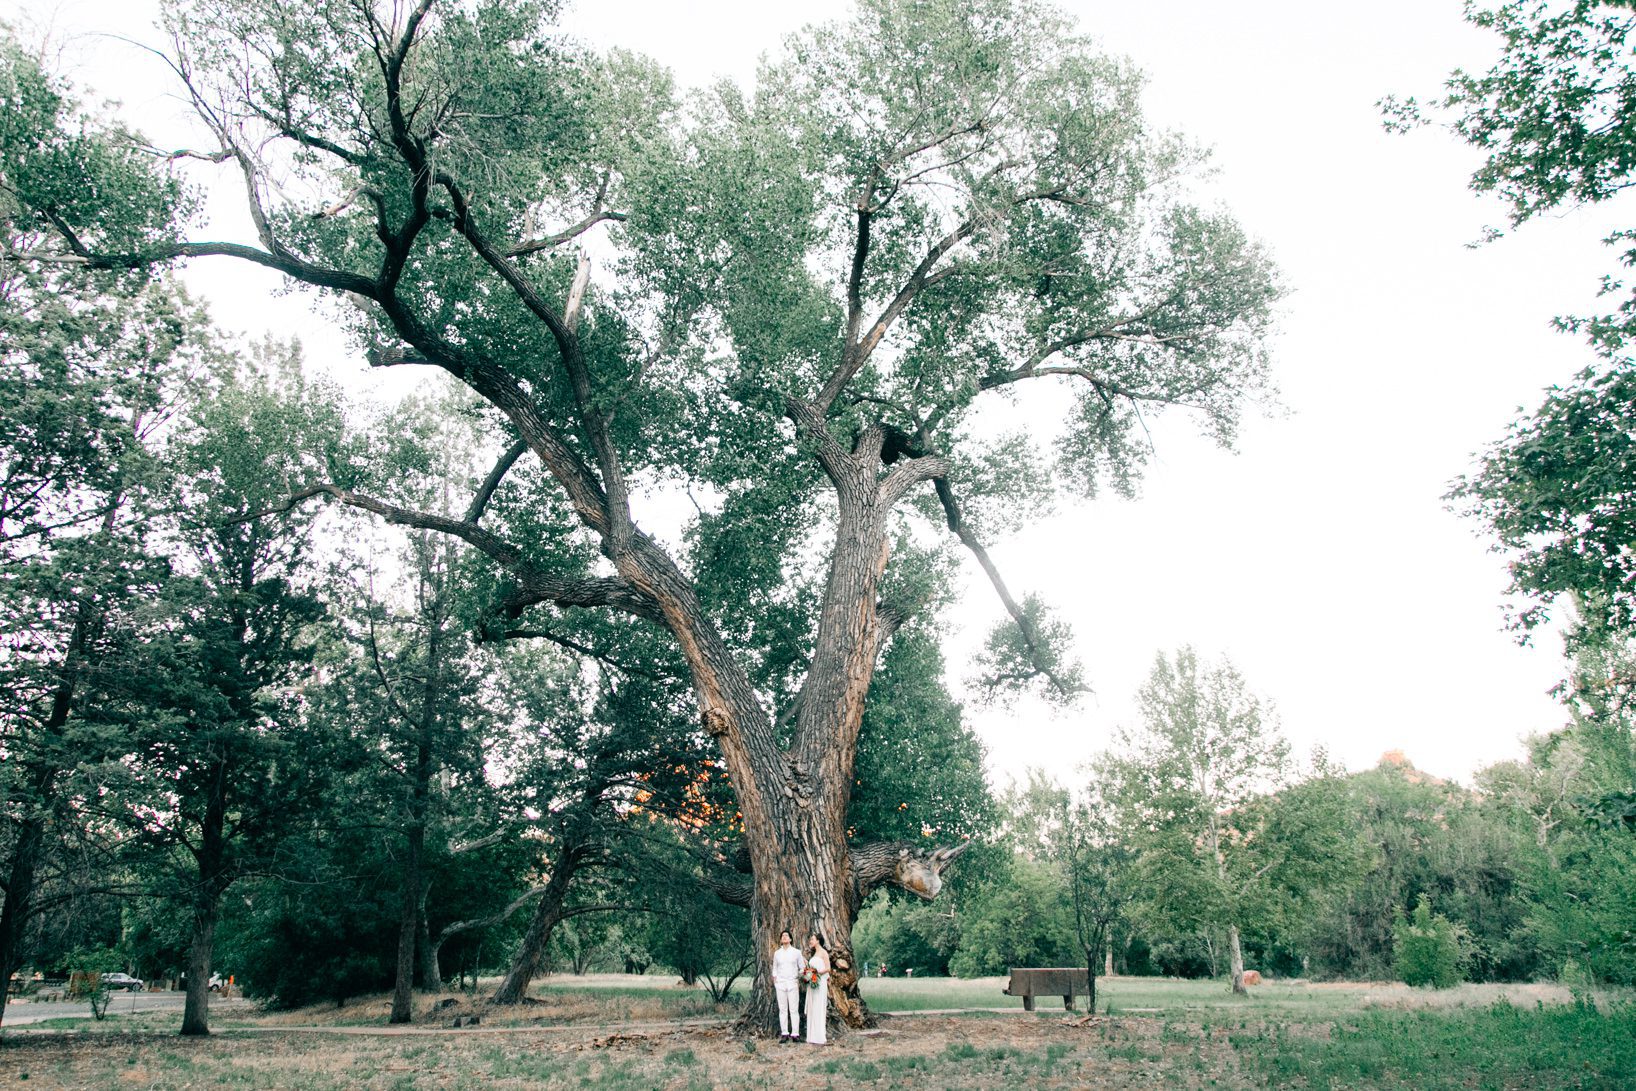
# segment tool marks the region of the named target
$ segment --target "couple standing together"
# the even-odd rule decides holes
[[[805,956],[792,945],[791,933],[786,930],[780,934],[780,944],[773,957],[772,975],[778,1006],[781,1040],[799,1040],[800,1020],[798,1002],[799,991],[803,983],[808,984],[806,1041],[811,1044],[826,1045],[827,992],[830,970],[829,956],[817,934],[810,935]]]

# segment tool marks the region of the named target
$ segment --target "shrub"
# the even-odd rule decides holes
[[[1394,929],[1395,964],[1401,980],[1412,986],[1430,985],[1436,988],[1450,988],[1463,980],[1464,946],[1463,930],[1448,918],[1433,912],[1428,899],[1422,895],[1411,917],[1405,920],[1399,913]]]

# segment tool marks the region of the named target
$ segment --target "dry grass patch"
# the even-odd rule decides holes
[[[475,1016],[483,1026],[525,1027],[654,1023],[732,1018],[734,1008],[716,1005],[704,989],[679,985],[672,987],[647,981],[636,985],[625,975],[591,975],[551,980],[536,989],[525,1004],[497,1008],[485,1001],[493,986],[481,988],[475,996],[462,993],[418,994],[414,997],[413,1025],[446,1026]],[[381,1026],[387,1024],[391,1009],[391,995],[383,993],[351,999],[341,1006],[327,1003],[286,1011],[260,1013],[234,1022],[238,1024],[271,1027],[336,1027]]]
[[[744,1040],[719,1027],[602,1034],[588,1031],[486,1033],[451,1031],[432,1036],[275,1033],[223,1034],[198,1042],[158,1036],[65,1035],[19,1039],[0,1050],[0,1085],[54,1088],[204,1088],[383,1089],[434,1088],[505,1089],[591,1087],[636,1091],[816,1087],[945,1088],[954,1091],[1012,1085],[1046,1088],[1154,1086],[1156,1076],[1169,1088],[1206,1087],[1212,1079],[1229,1081],[1239,1071],[1232,1049],[1224,1043],[1166,1039],[1162,1024],[1151,1020],[1101,1020],[1084,1027],[1062,1020],[929,1018],[888,1019],[878,1032],[849,1035],[828,1047]]]

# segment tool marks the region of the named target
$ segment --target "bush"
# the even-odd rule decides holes
[[[277,1008],[295,1008],[326,1001],[340,1004],[350,998],[391,988],[396,964],[397,893],[384,883],[315,883],[305,886],[265,880],[245,883],[235,891],[244,896],[225,899],[213,961],[216,966],[232,968],[245,995]]]
[[[1435,988],[1448,988],[1462,982],[1465,956],[1463,930],[1447,918],[1433,912],[1427,898],[1422,895],[1410,919],[1405,920],[1399,913],[1394,929],[1395,964],[1401,980],[1412,986],[1429,985]]]

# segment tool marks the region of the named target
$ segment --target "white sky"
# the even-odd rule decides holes
[[[1563,673],[1555,636],[1523,649],[1502,629],[1503,564],[1439,498],[1515,414],[1590,360],[1588,349],[1548,328],[1551,315],[1591,310],[1598,276],[1614,263],[1598,241],[1614,222],[1605,210],[1561,216],[1477,251],[1463,247],[1502,212],[1464,189],[1476,157],[1438,130],[1393,138],[1382,131],[1375,102],[1386,93],[1433,93],[1452,66],[1484,67],[1492,44],[1461,21],[1459,0],[1382,0],[1366,5],[1287,0],[1173,0],[1165,5],[1074,1],[1066,5],[1108,50],[1129,55],[1149,74],[1149,114],[1216,150],[1214,192],[1272,252],[1290,288],[1274,363],[1287,414],[1249,421],[1235,455],[1199,442],[1180,418],[1155,430],[1159,450],[1139,499],[1079,505],[992,549],[1017,596],[1037,589],[1072,621],[1096,696],[1070,712],[969,708],[1001,780],[1037,764],[1065,777],[1134,717],[1132,698],[1158,651],[1190,642],[1208,655],[1226,654],[1279,709],[1285,731],[1300,751],[1320,743],[1351,769],[1371,766],[1384,750],[1401,747],[1418,766],[1451,777],[1520,753],[1520,737],[1559,726],[1564,716],[1546,692]],[[748,83],[758,57],[800,24],[840,14],[845,5],[581,0],[567,24],[581,38],[655,55],[688,84],[726,75]],[[75,80],[121,102],[127,120],[159,141],[183,131],[159,64],[129,47],[81,35],[102,30],[157,44],[151,0],[22,0],[30,39],[46,28]],[[359,386],[362,368],[296,297],[268,302],[277,278],[219,260],[189,274],[227,328],[301,333],[310,357]],[[985,581],[971,568],[952,651],[969,651],[1001,611]]]

